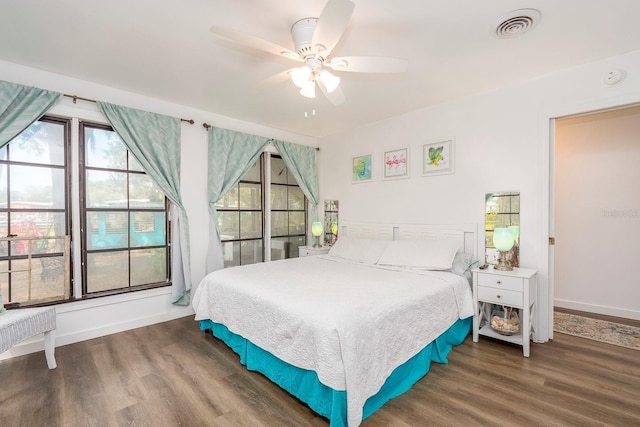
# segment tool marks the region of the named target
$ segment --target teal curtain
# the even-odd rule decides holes
[[[59,100],[62,95],[61,93],[21,85],[4,81],[0,81],[0,149],[40,118]]]
[[[290,173],[293,175],[301,189],[312,205],[313,221],[317,220],[317,212],[319,200],[319,193],[318,176],[316,160],[316,149],[312,147],[275,140],[274,145],[282,157]]]
[[[207,273],[220,269],[224,267],[223,254],[217,218],[216,202],[230,190],[247,172],[259,157],[270,140],[266,138],[225,129],[210,127],[208,134],[208,184],[209,206],[209,248],[207,258]]]
[[[162,190],[171,202],[170,210],[171,228],[172,302],[177,305],[188,305],[190,301],[191,279],[188,217],[182,203],[180,189],[181,141],[180,119],[149,112],[119,106],[98,101],[97,104],[115,131],[146,172]]]

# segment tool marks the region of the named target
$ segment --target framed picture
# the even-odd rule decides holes
[[[373,154],[366,154],[354,157],[353,156],[352,165],[352,182],[355,183],[367,182],[372,181],[373,176],[372,172],[373,158]]]
[[[383,165],[383,179],[387,180],[392,179],[400,179],[409,177],[409,148],[403,148],[399,149],[395,149],[384,152]]]
[[[422,176],[428,176],[454,173],[454,140],[450,139],[434,143],[423,144],[422,163]]]

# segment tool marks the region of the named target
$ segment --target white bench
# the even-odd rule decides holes
[[[15,345],[24,340],[44,332],[44,341],[46,361],[49,369],[55,369],[57,366],[55,358],[55,341],[56,315],[54,307],[38,307],[36,308],[31,308],[8,310],[0,312],[0,353],[3,353]]]

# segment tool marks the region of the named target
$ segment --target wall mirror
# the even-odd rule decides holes
[[[493,237],[495,228],[510,228],[514,236],[514,244],[507,257],[513,267],[519,267],[520,228],[520,220],[519,216],[520,208],[520,192],[511,192],[499,192],[486,194],[485,199],[485,263],[495,265],[498,263],[499,252],[494,245]]]
[[[328,245],[333,245],[337,239],[338,233],[338,200],[324,200],[324,222],[325,244]]]

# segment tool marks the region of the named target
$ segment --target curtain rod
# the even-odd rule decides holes
[[[74,104],[76,104],[78,99],[79,100],[89,102],[97,103],[97,101],[92,99],[81,97],[75,95],[63,94],[64,97],[67,97],[72,99]],[[181,121],[184,122],[194,125],[195,121],[191,119],[186,119],[180,118]]]
[[[203,127],[208,130],[209,128],[214,127],[206,122],[202,124]],[[320,148],[318,147],[314,147],[316,151],[320,151]],[[273,142],[275,140],[272,138],[270,138],[269,142]]]

